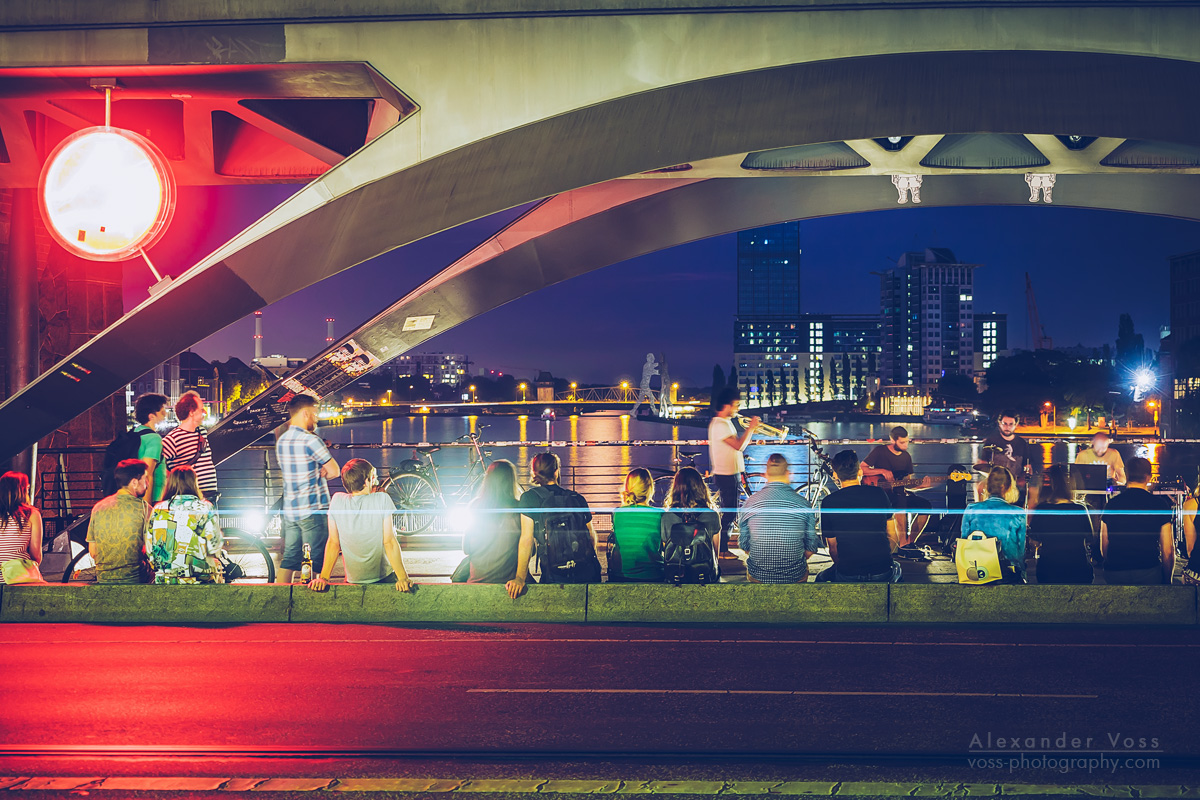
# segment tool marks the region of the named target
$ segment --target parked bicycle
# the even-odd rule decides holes
[[[421,533],[431,527],[438,516],[450,509],[467,505],[477,494],[492,453],[483,449],[479,431],[488,426],[482,424],[475,431],[456,438],[456,442],[467,440],[471,446],[466,476],[454,491],[446,492],[439,476],[437,465],[432,456],[441,449],[440,444],[413,448],[413,457],[390,469],[380,487],[391,496],[397,510],[394,519],[396,534],[409,535]]]

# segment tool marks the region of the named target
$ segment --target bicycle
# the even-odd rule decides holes
[[[809,480],[795,489],[813,508],[817,508],[823,500],[832,493],[831,485],[836,486],[831,460],[825,453],[820,445],[820,441],[809,429],[801,429],[801,434],[816,460],[815,468],[811,470]]]
[[[454,442],[469,440],[471,447],[467,475],[456,491],[448,494],[444,490],[432,455],[441,449],[440,444],[413,448],[413,457],[390,469],[380,488],[388,493],[397,509],[394,519],[394,525],[398,535],[411,535],[420,533],[431,527],[437,516],[453,506],[464,506],[477,495],[491,452],[481,448],[479,431],[488,426],[482,425],[475,431],[459,437]]]

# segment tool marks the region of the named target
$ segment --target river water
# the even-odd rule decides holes
[[[505,458],[517,465],[523,483],[527,483],[529,460],[550,441],[563,463],[562,483],[583,493],[596,508],[614,505],[624,474],[633,467],[647,467],[656,475],[672,472],[673,447],[642,442],[692,440],[700,444],[678,446],[681,451],[702,453],[695,463],[703,470],[708,468],[705,428],[635,420],[614,412],[565,417],[549,423],[540,419],[509,416],[463,417],[424,415],[320,427],[320,435],[334,444],[333,456],[342,464],[351,458],[366,458],[383,471],[413,457],[412,449],[394,445],[424,443],[445,445],[472,431],[479,431],[490,458]],[[910,449],[919,475],[946,475],[951,464],[973,465],[978,455],[979,442],[961,442],[957,425],[905,424],[913,440]],[[819,437],[828,456],[848,447],[864,457],[876,443],[884,442],[894,423],[814,422],[808,427]],[[1163,472],[1194,477],[1197,458],[1194,445],[1114,444],[1126,461],[1136,455],[1164,462]],[[768,455],[779,450],[789,458],[796,483],[806,480],[812,457],[808,447],[793,439],[788,445],[757,437],[747,451],[748,472],[759,473]],[[222,488],[260,482],[265,464],[275,465],[270,448],[243,451],[220,466]],[[464,482],[471,457],[470,447],[446,446],[433,456],[448,495]],[[1055,443],[1043,444],[1043,464],[1070,462],[1085,443]],[[527,445],[492,444],[488,442],[531,442]],[[1168,447],[1173,458],[1163,460]]]

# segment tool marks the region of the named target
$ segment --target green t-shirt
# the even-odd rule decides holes
[[[86,540],[96,546],[97,583],[141,583],[140,568],[149,508],[144,501],[122,490],[101,500],[93,507]]]
[[[662,555],[661,525],[662,509],[645,506],[626,506],[615,510],[612,517],[613,535],[616,539],[621,561],[621,572],[626,579],[638,581],[662,581],[664,577]]]
[[[152,503],[156,503],[161,500],[165,490],[166,469],[165,462],[162,456],[162,437],[146,425],[139,425],[134,428],[135,431],[148,430],[152,432],[141,435],[137,458],[142,459],[155,459],[156,465],[153,476],[153,497],[147,499]]]

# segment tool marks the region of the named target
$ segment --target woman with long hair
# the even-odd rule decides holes
[[[477,496],[472,502],[472,522],[464,538],[463,547],[470,565],[469,583],[494,584],[506,584],[517,577],[522,543],[521,519],[517,506],[520,490],[516,469],[512,462],[503,459],[492,462],[487,468]],[[525,557],[526,570],[528,569],[529,553]],[[532,551],[532,531],[528,548]]]
[[[1026,512],[1016,505],[1019,495],[1019,488],[1013,475],[1006,467],[994,466],[990,471],[983,487],[984,500],[968,505],[963,515],[960,538],[966,538],[972,533],[978,531],[999,541],[1004,583],[1027,583],[1025,558],[1026,540]]]
[[[38,564],[42,562],[42,548],[43,526],[41,514],[32,504],[29,477],[19,472],[9,471],[0,476],[0,564],[13,559],[28,559]],[[0,584],[5,582],[0,573]]]
[[[661,542],[661,521],[663,510],[653,507],[654,482],[650,474],[645,468],[636,468],[627,473],[621,493],[621,507],[615,510],[612,517],[614,547],[609,555],[608,581],[649,582],[662,582],[664,576]]]
[[[1028,536],[1037,546],[1036,576],[1038,584],[1089,584],[1094,582],[1094,571],[1089,560],[1087,544],[1094,534],[1086,506],[1075,502],[1066,464],[1054,464],[1046,470],[1047,485],[1029,520]]]
[[[206,500],[198,484],[196,472],[191,466],[183,465],[171,469],[167,476],[163,500],[153,506],[147,536],[146,550],[155,571],[155,582],[174,581],[193,583],[224,583],[224,571],[218,556],[223,545],[223,537],[213,504]]]
[[[698,470],[691,467],[683,467],[674,476],[670,491],[664,501],[664,511],[660,524],[660,533],[664,556],[664,578],[670,582],[691,581],[693,576],[675,574],[680,549],[694,543],[700,531],[706,532],[705,541],[711,547],[713,580],[716,580],[716,554],[719,548],[721,528],[721,517],[714,509],[713,497]],[[693,560],[692,572],[700,566]]]

